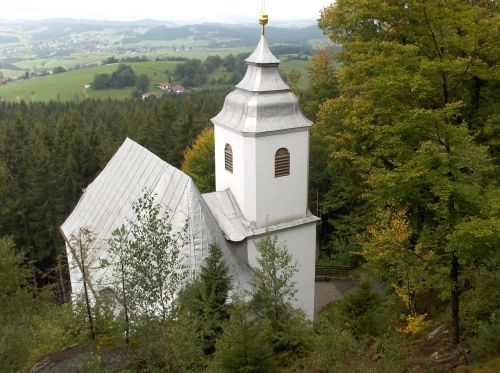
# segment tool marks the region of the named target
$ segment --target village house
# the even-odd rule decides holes
[[[187,91],[186,90],[181,84],[177,83],[173,83],[163,82],[164,83],[159,83],[156,87],[166,93],[171,94],[177,94],[184,93]]]
[[[157,94],[156,94],[152,92],[148,92],[150,93],[146,93],[142,94],[141,98],[143,101],[149,99],[153,98],[157,98],[158,97]]]
[[[164,83],[159,83],[157,86],[157,88],[165,92],[170,92],[172,88],[170,83],[162,82]]]

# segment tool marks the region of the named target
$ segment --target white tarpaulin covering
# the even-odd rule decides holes
[[[92,257],[89,272],[89,281],[97,292],[109,286],[112,267],[102,268],[98,265],[101,260],[114,261],[109,255],[108,242],[114,230],[134,219],[132,204],[145,194],[146,190],[152,193],[162,209],[162,213],[168,213],[174,232],[179,230],[188,222],[189,243],[181,250],[191,274],[197,273],[207,254],[209,245],[215,242],[222,247],[225,260],[231,270],[236,291],[247,288],[251,277],[251,270],[246,263],[242,263],[234,254],[230,243],[226,241],[222,232],[191,178],[130,139],[126,139],[122,145],[97,178],[88,186],[74,210],[61,227],[62,232],[67,243],[73,293],[80,294],[83,286],[81,271],[70,248],[71,243],[80,238],[82,229],[90,230],[95,238],[89,251]]]

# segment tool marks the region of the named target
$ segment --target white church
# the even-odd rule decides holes
[[[308,182],[310,122],[301,112],[298,101],[278,72],[279,61],[270,50],[263,33],[257,48],[246,61],[248,65],[245,77],[227,97],[220,113],[213,120],[215,140],[216,192],[201,195],[191,178],[130,139],[126,139],[104,169],[86,189],[74,210],[61,227],[68,251],[72,291],[74,295],[83,292],[83,277],[79,262],[72,253],[71,242],[84,227],[95,235],[91,252],[95,263],[101,258],[113,262],[106,245],[113,231],[135,217],[131,205],[147,190],[151,191],[164,212],[168,212],[173,227],[181,229],[187,219],[189,227],[189,242],[182,250],[185,262],[192,276],[197,274],[212,242],[221,246],[233,279],[233,291],[240,292],[250,289],[253,270],[257,264],[256,244],[267,231],[277,236],[279,242],[284,242],[300,268],[295,279],[297,285],[296,306],[302,308],[311,320],[314,314],[315,259],[317,218],[308,211]],[[95,295],[106,290],[111,277],[110,268],[102,268],[96,264],[89,268],[85,277],[87,285]],[[263,30],[268,19],[260,17]]]

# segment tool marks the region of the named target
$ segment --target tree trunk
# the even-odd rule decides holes
[[[459,268],[458,259],[454,251],[451,258],[451,265],[450,278],[452,287],[451,298],[451,309],[452,331],[452,337],[453,343],[458,345],[460,336],[459,313],[459,296],[460,290],[458,284],[458,280]]]
[[[81,231],[80,234],[80,238],[79,243],[81,263],[82,274],[83,280],[84,290],[86,305],[87,312],[89,320],[89,326],[91,334],[91,337],[94,341],[96,338],[95,331],[94,327],[92,314],[90,304],[88,293],[86,277],[85,270],[85,259],[83,255],[83,251],[81,239]]]
[[[122,258],[120,258],[121,263],[121,277],[122,283],[123,301],[125,317],[126,329],[126,344],[128,347],[129,343],[129,333],[130,329],[129,322],[128,308],[126,295],[125,278],[124,271],[124,267]]]

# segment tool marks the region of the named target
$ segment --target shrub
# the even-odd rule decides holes
[[[235,303],[228,322],[224,326],[224,333],[219,338],[216,343],[216,350],[210,370],[214,372],[243,373],[264,373],[272,371],[273,365],[273,349],[266,337],[266,326],[255,319],[250,315],[248,305],[244,303],[239,302]]]

